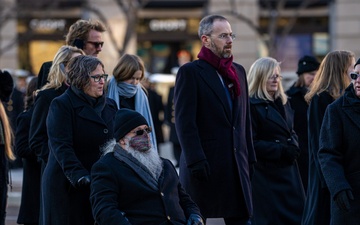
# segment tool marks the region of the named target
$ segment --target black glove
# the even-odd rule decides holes
[[[77,182],[76,186],[79,188],[88,187],[90,186],[90,175],[86,175],[80,178],[79,179]]]
[[[194,164],[189,167],[192,175],[194,177],[200,181],[207,181],[210,174],[210,168],[208,163],[207,160],[203,160]]]
[[[339,208],[344,211],[348,212],[350,209],[350,204],[349,200],[354,200],[354,198],[351,190],[341,190],[335,197],[335,201]]]
[[[204,225],[203,221],[200,215],[196,214],[190,214],[190,215],[187,221],[187,225]]]
[[[282,149],[282,151],[281,156],[283,160],[287,162],[292,164],[300,155],[300,150],[297,146],[293,145],[284,145]]]

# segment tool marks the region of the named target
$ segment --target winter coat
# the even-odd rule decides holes
[[[360,143],[360,100],[355,94],[353,84],[350,85],[342,96],[327,107],[323,121],[320,134],[320,139],[318,156],[323,175],[331,196],[331,225],[356,225],[360,223],[360,153],[359,149]],[[347,189],[351,190],[355,199],[350,201],[350,212],[343,212],[334,201],[335,197],[339,192]]]
[[[308,135],[307,116],[308,104],[305,100],[304,97],[307,92],[307,87],[296,87],[293,85],[286,93],[288,97],[291,107],[294,111],[294,129],[298,137],[299,146],[301,153],[297,161],[301,178],[305,192],[306,193],[308,178],[309,157],[308,150]]]
[[[302,225],[330,225],[330,195],[323,176],[321,170],[318,158],[319,142],[320,130],[325,112],[327,106],[334,101],[334,100],[326,90],[318,95],[314,95],[310,103],[308,111],[308,132],[309,148],[308,146],[309,154],[309,164],[308,183],[307,194],[302,221]]]
[[[286,225],[300,225],[303,209],[305,199],[305,195],[296,161],[290,162],[285,159],[282,154],[283,148],[292,145],[298,146],[298,139],[293,129],[293,121],[294,113],[288,101],[282,108],[278,110],[274,102],[267,101],[260,99],[250,98],[254,146],[257,158],[254,175],[252,181],[253,193],[254,215],[253,221],[255,225],[265,225],[269,224]],[[276,105],[282,105],[281,100],[277,99],[280,103]],[[283,117],[279,110],[283,110]]]
[[[22,158],[23,166],[23,176],[22,185],[21,202],[17,222],[19,224],[38,224],[39,220],[40,200],[40,186],[41,164],[37,160],[35,153],[30,149],[29,144],[29,134],[30,124],[32,117],[33,109],[33,105],[31,108],[23,112],[18,116],[17,121],[17,127],[15,135],[15,151],[18,157]]]
[[[197,204],[205,218],[220,218],[237,217],[248,218],[252,216],[251,185],[249,171],[256,160],[252,142],[250,113],[247,82],[245,70],[241,65],[234,63],[240,84],[240,96],[235,97],[231,110],[224,87],[215,68],[203,60],[196,60],[180,67],[176,79],[174,98],[176,128],[182,151],[180,162],[180,180],[186,190]],[[191,175],[189,166],[206,159],[210,168],[210,175],[208,181],[200,181]]]
[[[53,99],[59,96],[65,92],[68,87],[64,83],[60,88],[56,89],[52,88],[40,91],[37,96],[34,105],[33,114],[30,127],[29,142],[31,150],[37,155],[38,159],[42,164],[42,170],[45,168],[48,158],[49,153],[48,140],[46,121],[50,105]]]
[[[93,166],[91,174],[92,175],[91,194],[90,199],[95,219],[99,225],[133,225],[148,224],[165,225],[169,224],[178,225],[185,225],[190,214],[196,214],[201,215],[199,209],[182,187],[179,180],[176,170],[170,161],[166,159],[162,159],[163,165],[163,170],[157,182],[138,161],[119,146],[117,145],[114,152],[109,153],[104,156]]]
[[[116,103],[112,100],[107,98],[104,107],[101,112],[101,118],[96,112],[89,103],[84,100],[77,95],[69,87],[64,94],[54,99],[50,106],[47,121],[50,154],[42,178],[42,201],[41,208],[43,216],[40,224],[45,225],[77,225],[82,224],[87,225],[94,224],[89,199],[91,189],[87,187],[77,188],[77,182],[81,177],[89,175],[93,164],[99,159],[101,154],[100,147],[109,140],[113,138],[113,130],[115,115],[117,110]]]

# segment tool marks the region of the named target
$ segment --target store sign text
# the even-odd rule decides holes
[[[177,20],[177,19],[162,20],[154,19],[149,22],[149,26],[151,31],[185,31],[186,29],[186,20],[182,19]]]

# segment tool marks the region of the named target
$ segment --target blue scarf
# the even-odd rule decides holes
[[[151,138],[152,146],[158,151],[157,147],[156,136],[155,131],[149,105],[148,99],[146,94],[139,83],[137,86],[122,82],[117,83],[115,78],[113,76],[109,82],[108,87],[107,96],[115,101],[117,105],[118,109],[120,109],[120,97],[118,96],[123,96],[129,98],[133,97],[135,94],[135,111],[139,112],[147,121],[150,127],[152,127]]]

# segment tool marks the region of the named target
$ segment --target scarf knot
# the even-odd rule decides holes
[[[240,85],[239,80],[234,67],[232,64],[233,60],[233,56],[232,56],[228,58],[220,58],[214,54],[211,50],[203,46],[201,49],[200,53],[198,54],[198,58],[207,62],[210,64],[216,69],[223,79],[223,80],[231,95],[232,99],[236,98],[234,97],[240,95]]]

